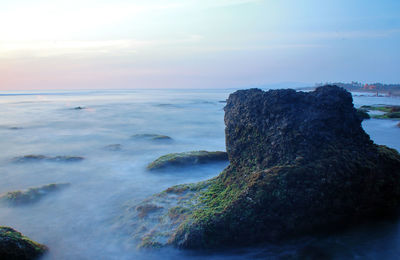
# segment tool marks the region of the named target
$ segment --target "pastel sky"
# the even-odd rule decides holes
[[[303,82],[307,83],[345,81],[400,83],[400,0],[394,0],[244,0],[52,0],[0,0],[0,90],[47,89],[132,88],[219,88],[257,86],[280,82]]]

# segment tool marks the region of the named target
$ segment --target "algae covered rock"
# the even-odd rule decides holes
[[[383,112],[383,114],[373,115],[372,116],[373,118],[382,119],[400,119],[400,106],[390,105],[377,105],[373,106],[365,105],[360,107],[360,110],[369,111],[376,111]]]
[[[0,201],[1,201],[11,206],[17,206],[29,204],[33,203],[38,201],[50,193],[61,190],[70,185],[69,183],[60,183],[56,184],[50,184],[39,187],[31,188],[27,190],[23,191],[13,191],[4,193],[0,195]]]
[[[42,155],[38,155],[32,154],[30,155],[26,155],[14,158],[14,162],[18,163],[37,162],[43,161],[50,162],[78,162],[84,160],[84,158],[79,156],[57,156],[53,157]]]
[[[148,165],[146,169],[153,170],[162,169],[167,167],[176,166],[174,167],[183,166],[201,164],[213,162],[224,161],[228,161],[228,156],[226,152],[218,151],[211,152],[207,151],[189,151],[191,152],[174,153],[168,154],[160,157]]]
[[[325,86],[308,93],[291,90],[271,90],[266,92],[256,89],[237,91],[230,95],[225,108],[226,144],[230,165],[217,177],[209,181],[206,186],[187,199],[177,195],[185,213],[178,216],[175,227],[164,240],[156,240],[149,236],[145,239],[148,245],[154,242],[163,245],[172,245],[179,248],[194,249],[214,248],[251,245],[262,242],[279,240],[295,236],[350,226],[364,221],[396,214],[400,203],[400,155],[396,150],[383,146],[375,145],[361,127],[361,121],[353,105],[351,93],[335,86]],[[161,220],[151,231],[157,234],[158,226],[162,226]],[[169,212],[168,205],[164,205],[164,212]],[[166,215],[156,218],[163,219]],[[177,204],[169,203],[171,207]]]
[[[32,240],[23,235],[19,232],[9,227],[0,226],[0,259],[9,260],[13,259],[18,260],[26,260],[37,259],[47,251],[47,247]]]

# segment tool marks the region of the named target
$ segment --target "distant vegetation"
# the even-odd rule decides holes
[[[358,82],[345,83],[339,82],[335,82],[333,83],[317,83],[315,87],[317,87],[322,86],[327,84],[331,85],[335,85],[343,88],[349,91],[358,92],[369,92],[374,93],[377,95],[381,95],[383,94],[389,96],[400,96],[400,84],[389,84],[375,83],[369,84]]]

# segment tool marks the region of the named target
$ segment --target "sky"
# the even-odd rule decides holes
[[[319,82],[356,81],[365,82],[400,83],[400,0],[302,0],[129,0],[0,0],[0,90],[63,89],[180,88],[230,88],[260,86],[285,82],[313,84]]]

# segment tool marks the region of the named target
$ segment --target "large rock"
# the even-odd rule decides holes
[[[179,205],[181,214],[174,223],[173,229],[166,232],[157,232],[158,225],[151,224],[151,233],[144,233],[146,245],[157,244],[157,246],[171,244],[180,248],[212,248],[250,245],[258,242],[273,241],[298,235],[352,225],[359,222],[389,215],[396,213],[400,202],[400,155],[396,150],[374,144],[361,127],[361,121],[353,106],[351,94],[343,89],[333,86],[325,86],[308,93],[291,90],[271,90],[267,92],[257,89],[238,91],[230,95],[225,108],[226,144],[230,165],[217,177],[207,182],[207,185],[191,186],[191,194],[187,200],[184,193],[190,189],[179,186],[168,189],[176,194],[176,202],[163,203],[164,210],[157,210],[154,214],[169,212],[166,208]],[[156,217],[163,221],[169,217],[165,215]],[[141,224],[142,230],[146,230],[146,225]],[[165,192],[155,196],[159,198]]]
[[[0,226],[0,259],[9,260],[26,260],[37,259],[47,251],[47,247],[34,241],[23,235],[19,232],[13,229],[8,227]]]

